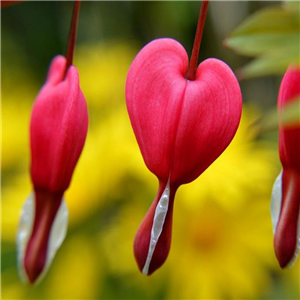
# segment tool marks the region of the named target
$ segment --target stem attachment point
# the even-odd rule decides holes
[[[197,27],[191,56],[190,61],[186,75],[186,79],[191,80],[195,80],[199,53],[205,23],[208,7],[209,1],[202,1]]]
[[[66,65],[65,73],[66,73],[68,69],[73,63],[73,59],[75,46],[76,40],[77,30],[78,18],[81,1],[75,1],[72,15],[72,19],[71,22],[69,35],[67,48],[66,55],[67,62]]]

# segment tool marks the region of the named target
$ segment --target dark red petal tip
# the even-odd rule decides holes
[[[146,275],[150,275],[161,266],[167,258],[170,249],[172,232],[173,203],[175,194],[171,189],[167,190],[168,186],[163,190],[162,185],[161,185],[155,199],[140,226],[136,234],[134,242],[134,255],[139,268],[142,273]]]
[[[283,268],[289,265],[296,258],[297,254],[297,242],[299,233],[298,230],[298,225],[300,214],[300,203],[299,199],[300,193],[300,176],[297,172],[289,171],[284,170],[282,178],[282,195],[281,210],[278,223],[275,234],[274,241],[275,254],[280,265],[282,269]]]
[[[26,273],[30,282],[34,283],[41,274],[45,267],[47,259],[47,255],[48,247],[52,225],[62,200],[62,195],[52,195],[48,193],[39,191],[35,191],[35,217],[31,236],[27,245],[26,251],[24,259],[24,265]]]

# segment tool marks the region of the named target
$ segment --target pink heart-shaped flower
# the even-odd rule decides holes
[[[170,246],[173,202],[176,191],[180,185],[193,181],[225,150],[234,136],[240,121],[242,105],[242,98],[240,88],[237,80],[231,69],[224,62],[213,58],[205,60],[198,66],[195,80],[188,80],[186,76],[188,65],[188,56],[181,44],[172,39],[159,39],[151,42],[142,49],[133,62],[129,70],[126,83],[126,103],[132,126],[144,160],[149,170],[159,178],[159,191],[150,209],[140,227],[135,238],[134,249],[136,259],[140,269],[146,274],[150,274],[164,262],[168,254]]]

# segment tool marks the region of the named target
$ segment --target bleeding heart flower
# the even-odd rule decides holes
[[[279,263],[282,268],[292,265],[297,257],[300,249],[300,125],[288,126],[284,126],[280,121],[279,128],[279,154],[283,170],[277,178],[273,187],[271,208],[274,236],[274,243],[275,253]],[[294,101],[299,100],[300,92],[300,71],[299,67],[290,66],[285,74],[281,83],[278,99],[278,107],[279,117],[282,110],[285,106]]]
[[[237,80],[231,69],[224,62],[213,58],[205,60],[197,67],[198,54],[194,55],[199,49],[205,18],[208,2],[203,1],[191,62],[189,66],[187,53],[180,43],[172,39],[160,39],[152,41],[141,50],[134,60],[129,70],[126,83],[126,99],[127,107],[132,126],[144,160],[149,170],[156,175],[159,181],[158,193],[137,232],[134,243],[134,252],[137,263],[142,273],[149,275],[162,265],[168,256],[171,242],[172,220],[175,193],[180,185],[193,181],[225,150],[234,136],[240,121],[242,105],[242,98],[240,88]]]
[[[77,17],[79,9],[79,2],[75,2],[74,11],[68,50],[68,60],[62,56],[57,56],[52,61],[46,82],[37,97],[33,107],[30,126],[31,166],[31,175],[34,191],[24,205],[18,235],[18,259],[21,278],[25,281],[35,282],[48,268],[57,250],[65,237],[68,219],[68,213],[66,205],[63,200],[63,194],[69,186],[73,172],[84,145],[88,126],[88,115],[86,101],[80,88],[78,70],[71,63],[74,49]]]

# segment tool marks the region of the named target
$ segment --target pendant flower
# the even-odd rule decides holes
[[[25,203],[23,210],[17,238],[19,271],[22,279],[33,283],[44,275],[66,234],[68,218],[68,211],[62,196],[70,184],[73,172],[84,145],[88,127],[88,114],[86,101],[79,84],[79,75],[76,67],[72,66],[72,61],[74,49],[77,18],[80,4],[77,0],[74,7],[67,57],[59,56],[55,57],[51,63],[46,82],[40,91],[33,106],[30,125],[31,166],[30,171],[34,191]]]
[[[160,39],[152,41],[141,50],[134,60],[129,70],[126,83],[126,103],[131,123],[145,163],[150,171],[157,176],[159,183],[158,193],[137,232],[134,243],[134,254],[139,268],[143,274],[149,275],[163,264],[169,253],[171,242],[172,220],[174,200],[175,194],[180,185],[193,181],[225,150],[234,136],[240,121],[242,105],[242,98],[240,88],[237,80],[231,69],[224,62],[213,58],[205,60],[197,67],[198,54],[208,2],[203,1],[191,60],[189,65],[187,53],[180,43],[172,39]]]
[[[279,128],[279,154],[282,165],[282,171],[275,181],[272,194],[272,199],[271,208],[274,236],[274,246],[277,259],[281,267],[291,266],[297,257],[300,249],[300,125],[288,126],[284,126],[280,121]],[[285,74],[281,83],[278,99],[278,107],[279,117],[282,110],[285,106],[299,98],[300,94],[300,71],[299,67],[291,66]]]

